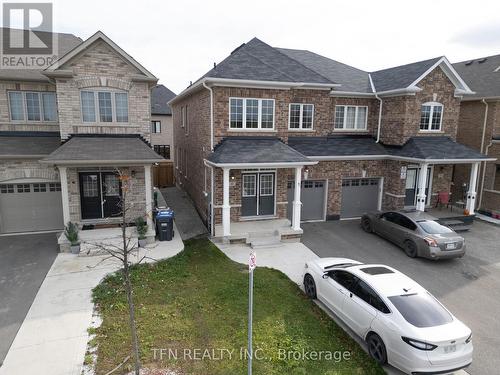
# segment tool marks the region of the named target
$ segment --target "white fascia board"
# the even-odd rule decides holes
[[[487,161],[492,161],[497,160],[493,158],[483,159],[423,159],[407,157],[388,155],[351,155],[349,156],[309,156],[310,160],[325,161],[331,161],[354,160],[389,160],[404,161],[421,163],[440,164],[467,164],[476,162]]]
[[[367,98],[371,98],[375,97],[375,94],[373,93],[352,92],[343,91],[331,91],[330,94],[331,97],[350,97]]]
[[[288,168],[304,166],[309,165],[315,165],[319,162],[315,161],[303,162],[292,162],[288,163],[284,162],[258,163],[215,163],[205,159],[205,165],[222,168],[236,169],[253,168]]]
[[[346,160],[383,160],[388,158],[387,155],[351,155],[347,156],[308,156],[311,160],[324,161]]]
[[[389,96],[410,95],[414,95],[419,92],[423,90],[422,89],[416,86],[411,85],[411,86],[401,89],[396,89],[384,91],[377,92],[377,95],[382,96]]]
[[[463,90],[468,94],[472,94],[474,93],[468,86],[451,64],[445,56],[442,57],[426,71],[409,86],[415,86],[424,78],[436,68],[440,65],[443,71],[452,82],[458,90],[459,89]]]
[[[263,89],[282,89],[287,90],[295,88],[296,89],[332,90],[332,88],[342,86],[339,84],[324,84],[318,83],[296,82],[269,81],[253,80],[230,79],[226,78],[217,78],[205,77],[185,89],[174,98],[167,102],[168,105],[174,104],[177,100],[194,91],[205,83],[207,85],[212,87],[216,86],[223,87],[237,87]]]
[[[149,165],[162,162],[167,159],[160,159],[138,160],[125,160],[121,161],[113,160],[96,160],[92,161],[84,160],[47,160],[43,159],[38,162],[45,164],[53,165],[70,166],[79,166],[83,165],[90,166],[124,166],[145,165]]]
[[[140,71],[149,79],[157,80],[159,79],[150,72],[137,61],[114,42],[101,31],[97,31],[96,33],[80,44],[67,53],[56,61],[51,65],[45,69],[42,73],[46,72],[49,74],[60,68],[63,65],[90,46],[99,39],[101,39],[115,50],[120,55],[128,62],[135,67]]]

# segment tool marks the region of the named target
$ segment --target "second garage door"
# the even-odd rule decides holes
[[[359,217],[369,211],[377,210],[379,206],[380,186],[381,183],[379,178],[364,178],[360,179],[342,179],[341,218]]]
[[[326,183],[324,180],[314,181],[308,180],[302,182],[301,189],[301,200],[302,204],[301,215],[301,221],[306,221],[325,220],[325,213]],[[288,182],[288,217],[291,221],[292,215],[294,193],[293,182]]]
[[[0,233],[8,233],[51,230],[63,229],[61,190],[60,183],[41,183],[30,183],[0,184]]]

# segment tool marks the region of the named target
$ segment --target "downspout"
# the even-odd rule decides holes
[[[210,152],[212,152],[214,148],[214,127],[213,106],[213,92],[212,88],[207,85],[206,82],[203,82],[203,86],[210,92]],[[211,235],[213,236],[215,235],[214,220],[214,171],[213,167],[210,167],[211,175],[211,182],[210,205],[210,223]]]
[[[488,116],[488,110],[489,106],[485,99],[482,99],[483,104],[485,105],[485,109],[483,127],[481,145],[481,153],[483,153],[484,145],[486,129]],[[477,208],[480,209],[482,204],[483,193],[484,187],[485,175],[487,163],[487,161],[483,162],[483,169],[481,179],[481,186],[479,200]],[[486,147],[485,151],[484,152],[487,157],[489,150],[489,149],[492,145],[492,140]]]
[[[213,151],[214,145],[214,126],[213,107],[213,92],[212,88],[207,85],[206,82],[203,82],[203,86],[210,92],[210,151]]]
[[[371,87],[376,99],[379,101],[379,112],[378,121],[377,134],[376,143],[380,143],[381,124],[382,116],[383,102],[376,92],[376,90],[371,77],[371,74],[369,74],[369,79]]]

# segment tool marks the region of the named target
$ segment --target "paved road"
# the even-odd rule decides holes
[[[0,237],[0,364],[2,363],[38,291],[58,252],[55,232],[45,234],[6,236]]]
[[[195,208],[193,203],[187,194],[187,193],[175,187],[171,187],[160,190],[167,203],[174,211],[175,217],[175,222],[182,239],[185,240],[201,235],[207,234],[207,230],[200,218]]]
[[[500,366],[500,358],[498,350],[500,343],[500,228],[477,220],[471,231],[464,233],[467,245],[467,253],[462,259],[439,261],[408,258],[401,249],[375,235],[365,233],[359,227],[358,221],[331,221],[333,222],[309,223],[303,225],[304,233],[302,242],[321,257],[336,256],[348,257],[367,263],[381,263],[389,265],[401,271],[414,279],[429,290],[459,318],[473,330],[474,360],[468,372],[474,375],[498,373]]]

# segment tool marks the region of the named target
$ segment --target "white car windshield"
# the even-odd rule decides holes
[[[429,220],[422,220],[424,221],[419,221],[417,222],[422,229],[426,232],[430,234],[443,234],[450,233],[454,232],[451,229],[440,224],[435,221]]]
[[[425,293],[415,293],[411,294],[388,297],[391,302],[402,315],[407,322],[419,328],[432,327],[441,325],[452,322],[453,319],[449,312],[433,297],[429,294],[424,292]]]

